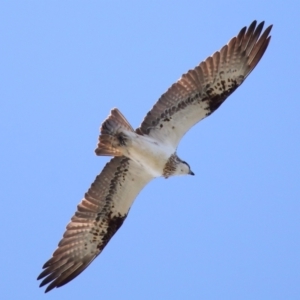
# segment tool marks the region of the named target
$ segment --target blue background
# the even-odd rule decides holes
[[[1,240],[0,273],[1,299],[175,299],[300,299],[299,171],[300,167],[299,76],[300,29],[299,4],[295,0],[193,1],[177,1],[1,1],[0,18],[0,67],[1,209],[0,236]],[[134,204],[126,221],[99,257],[73,282],[44,296],[36,280],[45,261],[49,259],[83,195],[109,158],[94,156],[100,126],[112,107],[118,107],[134,127],[138,127],[146,113],[163,92],[185,72],[219,49],[244,26],[248,26],[254,19],[274,25],[271,43],[261,62],[240,88],[211,116],[192,129],[183,139],[178,149],[179,156],[190,164],[196,176],[154,180],[142,191]]]

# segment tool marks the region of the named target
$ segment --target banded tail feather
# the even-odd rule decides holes
[[[107,118],[102,124],[100,129],[100,133],[99,140],[97,147],[95,150],[96,155],[101,156],[122,156],[123,154],[120,148],[124,143],[126,134],[127,131],[133,132],[134,130],[127,120],[117,108],[112,109],[110,114]]]

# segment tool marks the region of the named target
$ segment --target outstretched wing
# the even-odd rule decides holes
[[[171,144],[175,149],[183,136],[190,128],[201,120],[215,111],[236,88],[240,85],[256,66],[263,55],[269,43],[271,37],[269,36],[272,26],[270,26],[261,34],[264,25],[264,21],[257,26],[255,20],[248,28],[244,27],[237,36],[231,39],[228,44],[201,63],[194,69],[189,71],[185,74],[163,94],[154,106],[148,113],[140,126],[137,130],[138,134],[149,135],[159,140]]]
[[[38,279],[44,278],[40,286],[50,283],[45,292],[47,292],[56,287],[60,287],[73,279],[78,275],[98,256],[109,241],[123,223],[134,200],[138,194],[142,189],[152,178],[149,174],[145,173],[140,166],[128,158],[122,156],[113,158],[104,168],[99,176],[97,176],[84,198],[78,206],[75,214],[68,225],[62,239],[59,244],[51,259],[46,262],[43,267],[45,270],[39,275]]]

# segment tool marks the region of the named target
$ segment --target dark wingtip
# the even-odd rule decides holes
[[[49,285],[45,290],[44,293],[47,293],[53,289],[54,289],[54,286]]]
[[[41,273],[37,278],[37,280],[39,280],[44,277],[40,275],[42,275]]]

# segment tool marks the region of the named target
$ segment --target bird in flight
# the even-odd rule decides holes
[[[214,112],[243,82],[259,62],[270,42],[272,24],[263,31],[264,21],[259,24],[254,20],[249,27],[245,27],[222,48],[185,74],[164,93],[145,117],[138,129],[134,130],[126,119],[117,108],[112,109],[110,114],[101,126],[98,145],[95,151],[97,155],[114,157],[105,165],[102,171],[96,178],[80,203],[53,255],[44,265],[42,273],[38,276],[38,280],[44,278],[40,286],[48,285],[45,292],[64,285],[72,280],[88,267],[91,262],[99,255],[112,237],[123,223],[134,200],[147,183],[156,177],[168,177],[178,175],[194,175],[188,163],[178,157],[176,153],[177,146],[184,135],[191,127]]]

